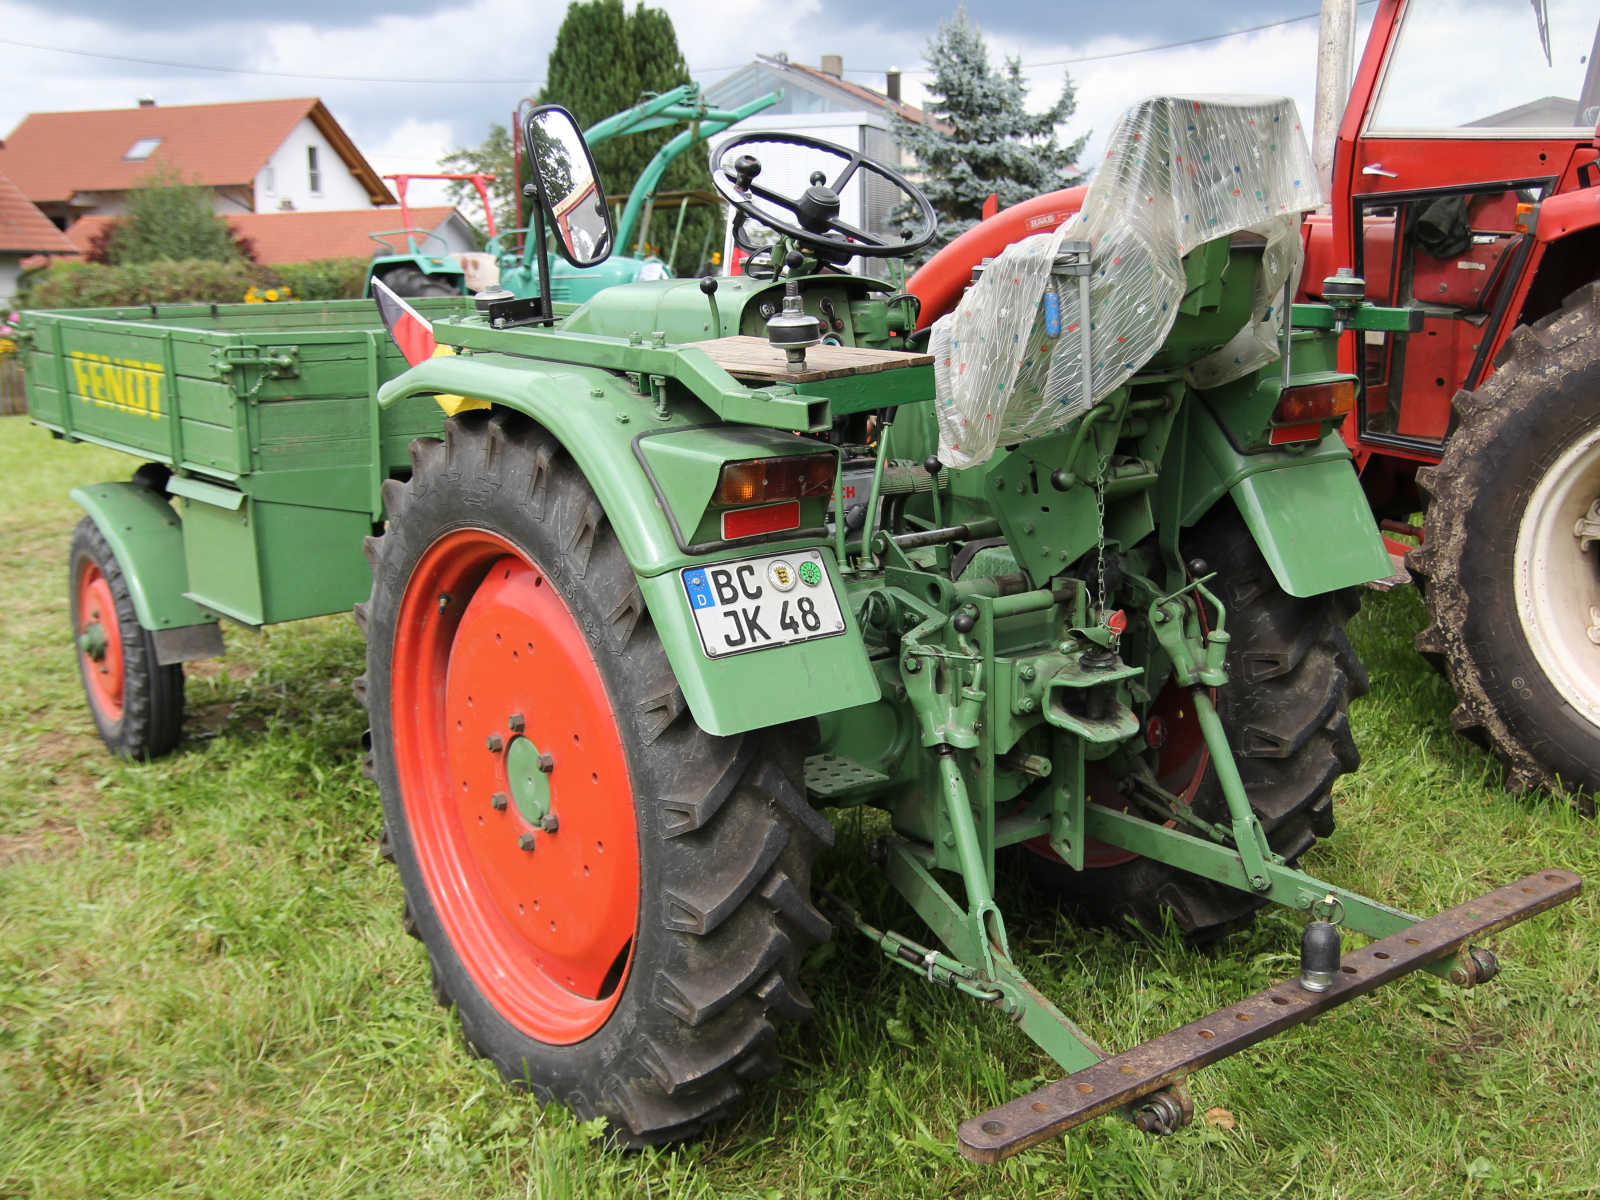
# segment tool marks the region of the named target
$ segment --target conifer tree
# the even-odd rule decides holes
[[[931,122],[917,125],[893,113],[893,135],[925,176],[920,185],[940,217],[938,236],[917,258],[922,261],[978,222],[986,197],[996,194],[1001,209],[1040,194],[1084,181],[1076,166],[1090,135],[1085,134],[1064,147],[1058,143],[1056,128],[1076,113],[1076,94],[1070,75],[1065,75],[1060,99],[1042,113],[1026,111],[1027,88],[1018,59],[1006,59],[1003,70],[992,67],[980,28],[968,21],[964,6],[929,39],[926,59],[934,76],[925,89],[933,100],[924,109]]]

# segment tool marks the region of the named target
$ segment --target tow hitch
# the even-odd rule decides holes
[[[1466,987],[1488,980],[1496,971],[1493,956],[1469,943],[1575,898],[1583,887],[1581,878],[1568,870],[1545,870],[1408,927],[1342,957],[1335,972],[1318,969],[1332,964],[1315,962],[1316,946],[1303,947],[1302,973],[1199,1020],[1075,1072],[1058,1081],[963,1122],[958,1133],[960,1153],[975,1162],[993,1164],[1118,1108],[1149,1133],[1168,1133],[1187,1121],[1191,1108],[1174,1088],[1193,1072],[1419,969],[1456,954],[1459,966],[1448,974],[1451,981]],[[1321,984],[1327,975],[1326,990],[1311,990]]]

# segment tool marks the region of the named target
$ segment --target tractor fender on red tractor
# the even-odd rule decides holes
[[[970,283],[972,268],[988,257],[998,255],[1005,247],[1028,236],[1054,229],[1080,210],[1088,187],[1081,186],[1047,193],[1004,209],[967,231],[937,253],[907,280],[906,290],[920,298],[919,330],[954,308],[965,287]]]

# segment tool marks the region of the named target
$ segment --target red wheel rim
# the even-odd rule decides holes
[[[502,1016],[531,1037],[549,1044],[574,1044],[602,1027],[620,997],[631,958],[639,905],[639,855],[632,783],[611,700],[582,628],[549,577],[512,544],[484,530],[458,530],[437,540],[417,564],[401,601],[392,660],[392,727],[399,785],[416,858],[439,918],[474,983]],[[560,824],[550,833],[538,821],[540,798]],[[548,772],[527,766],[549,754]]]
[[[123,714],[125,667],[119,627],[114,600],[108,583],[97,564],[85,559],[76,586],[77,642],[81,671],[94,707],[111,723],[120,721]]]
[[[1188,690],[1169,680],[1151,708],[1141,735],[1148,738],[1152,730],[1159,730],[1162,739],[1158,746],[1157,780],[1164,790],[1192,803],[1209,767],[1209,752]],[[1120,811],[1128,811],[1130,802],[1116,792],[1111,775],[1092,763],[1086,771],[1085,784],[1089,801]],[[1084,845],[1084,869],[1102,869],[1122,865],[1141,856],[1090,837]],[[1052,850],[1046,837],[1037,837],[1022,843],[1027,849],[1055,862],[1064,861]],[[1167,822],[1169,828],[1177,822]]]

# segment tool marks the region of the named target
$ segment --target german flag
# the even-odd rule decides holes
[[[409,365],[414,367],[435,356],[437,347],[430,323],[380,279],[373,278],[373,296],[384,324]]]

